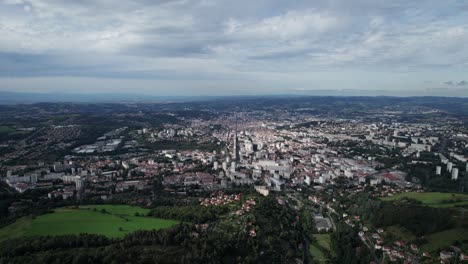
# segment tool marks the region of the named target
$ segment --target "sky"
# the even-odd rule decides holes
[[[0,91],[55,93],[130,93],[171,96],[299,94],[310,95],[378,95],[411,96],[417,95],[468,96],[468,1],[442,0],[329,0],[235,0],[141,0],[125,1],[103,0],[0,0]]]

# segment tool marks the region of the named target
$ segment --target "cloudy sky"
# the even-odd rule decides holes
[[[426,95],[468,96],[468,1],[436,0],[413,1],[403,0],[332,0],[328,1],[296,0],[193,0],[137,0],[131,1],[97,0],[0,0],[0,90],[28,92],[106,93],[135,93],[161,95],[225,95],[292,94]]]

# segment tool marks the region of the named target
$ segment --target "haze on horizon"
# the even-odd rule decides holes
[[[263,0],[256,1],[192,0],[157,1],[149,0],[120,1],[98,0],[62,1],[58,0],[0,0],[0,90],[16,92],[107,93],[136,93],[168,96],[294,94],[386,95],[403,96],[421,95],[468,96],[468,2],[451,0],[405,1],[363,0],[297,1]]]

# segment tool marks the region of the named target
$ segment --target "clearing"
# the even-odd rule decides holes
[[[71,207],[67,207],[55,209],[53,213],[42,215],[35,218],[31,217],[25,217],[18,219],[15,223],[0,229],[0,241],[23,236],[46,235],[58,235],[88,233],[104,235],[108,237],[122,237],[129,233],[139,230],[154,230],[170,227],[179,223],[179,221],[162,219],[143,216],[135,216],[135,212],[144,215],[150,210],[138,207],[123,205],[90,205],[77,208]]]

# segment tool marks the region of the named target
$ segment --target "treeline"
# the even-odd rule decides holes
[[[290,263],[295,262],[299,259],[303,258],[303,253],[300,248],[300,245],[304,246],[303,230],[297,214],[293,209],[279,205],[276,199],[272,194],[263,199],[255,206],[254,217],[254,225],[258,227],[257,235],[254,241],[259,244],[252,245],[253,249],[257,254],[253,263]]]
[[[342,223],[337,225],[337,230],[331,234],[331,248],[335,255],[333,259],[332,258],[332,263],[346,263],[350,264],[361,263],[370,263],[373,257],[371,253],[367,247],[363,244],[359,238],[358,234],[358,230],[347,225]]]
[[[374,225],[379,226],[386,227],[394,225],[399,225],[409,230],[415,235],[419,236],[448,229],[454,226],[454,222],[452,219],[452,214],[449,209],[428,207],[415,204],[404,204],[400,203],[396,204],[390,203],[383,203],[381,209],[373,214],[370,220],[372,221]]]
[[[41,199],[40,197],[47,194],[48,190],[44,189],[30,189],[23,193],[17,193],[16,191],[12,191],[4,182],[0,182],[0,228],[12,223],[18,218],[29,215],[35,216],[51,212],[54,208],[68,205],[72,205],[76,203],[76,201],[70,200],[64,200],[60,197],[49,199]]]
[[[386,227],[396,225],[404,227],[410,231],[415,235],[419,236],[448,229],[454,227],[453,214],[452,210],[445,208],[435,208],[424,206],[417,202],[409,200],[405,200],[397,202],[385,202],[371,198],[368,194],[360,194],[353,199],[352,203],[358,205],[350,209],[352,213],[361,216],[362,219],[370,221],[375,227]]]
[[[0,263],[75,263],[79,264],[83,263],[202,263],[200,262],[192,262],[192,257],[186,255],[183,241],[188,239],[189,231],[191,228],[185,225],[181,225],[172,229],[161,231],[142,231],[131,234],[122,239],[109,239],[103,236],[85,234],[53,237],[49,236],[25,238],[18,239],[1,244],[0,251]],[[177,234],[185,234],[185,237],[177,236]],[[169,254],[175,250],[178,254]]]
[[[14,243],[3,243],[0,252],[1,256],[5,257],[21,256],[43,251],[60,250],[75,248],[88,248],[108,246],[112,243],[112,240],[104,236],[91,234],[83,234],[81,235],[47,236],[43,236],[13,240]]]
[[[464,190],[468,190],[468,181],[461,171],[458,180],[452,180],[451,173],[443,169],[442,171],[442,175],[436,175],[435,170],[437,165],[441,165],[444,169],[443,164],[405,164],[403,169],[408,173],[407,180],[412,181],[414,177],[424,186],[428,188],[433,191],[450,192],[461,192]],[[454,167],[463,168],[464,164],[461,163],[454,165]]]
[[[303,253],[299,246],[302,241],[302,234],[301,225],[297,223],[296,213],[290,208],[279,205],[274,197],[268,197],[260,200],[254,208],[250,219],[257,231],[257,237],[252,237],[242,228],[235,228],[236,225],[229,225],[213,223],[214,227],[202,232],[192,224],[182,223],[169,229],[148,231],[138,231],[119,239],[109,239],[102,236],[82,234],[74,236],[38,237],[21,238],[0,243],[0,263],[130,263],[273,263],[296,263],[301,261]]]
[[[154,151],[161,150],[169,149],[180,150],[192,150],[211,151],[215,150],[220,151],[222,148],[222,146],[218,145],[215,141],[209,142],[187,141],[167,140],[162,140],[152,143],[146,142],[146,147]]]
[[[161,206],[157,207],[149,212],[149,216],[160,218],[171,219],[175,219],[180,220],[185,222],[200,223],[211,222],[217,220],[220,215],[226,214],[230,209],[226,206],[210,206],[206,207],[197,205],[195,206]]]

